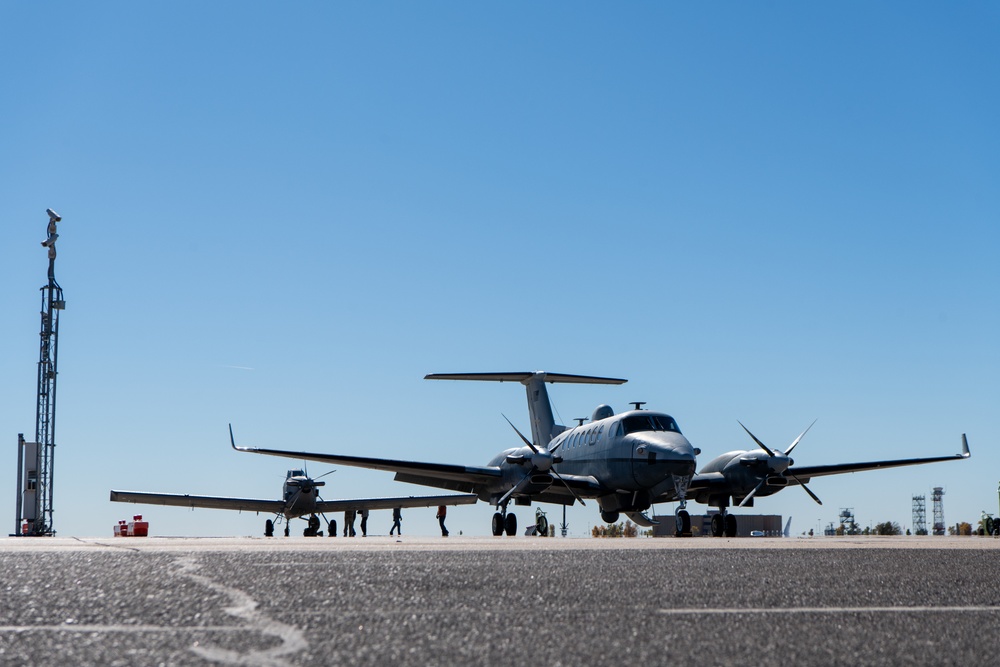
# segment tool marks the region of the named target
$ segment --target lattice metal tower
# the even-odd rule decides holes
[[[922,495],[912,496],[912,523],[914,535],[927,535],[926,520],[926,496]]]
[[[839,516],[840,524],[844,529],[844,533],[848,535],[857,535],[859,532],[855,519],[853,508],[842,508]]]
[[[56,254],[57,224],[62,218],[48,208],[47,239],[41,243],[48,251],[48,283],[41,288],[42,297],[40,345],[37,380],[36,430],[34,442],[24,442],[23,434],[19,434],[18,451],[18,490],[15,534],[38,536],[50,536],[55,534],[52,521],[54,457],[55,441],[59,314],[65,307],[62,290],[54,278],[54,265]]]
[[[934,487],[932,496],[933,504],[933,535],[945,535],[945,525],[943,505],[943,495],[946,493],[942,487]]]

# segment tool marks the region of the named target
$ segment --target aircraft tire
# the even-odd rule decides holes
[[[516,535],[517,527],[517,523],[516,516],[512,513],[508,513],[504,520],[504,527],[506,535],[512,537]]]
[[[549,527],[548,522],[546,517],[540,515],[536,522],[536,533],[540,536],[547,537],[549,532]]]
[[[290,533],[290,527],[289,529],[288,521],[286,520],[284,532],[284,537],[289,537]]]
[[[717,514],[712,517],[711,526],[712,537],[720,537],[724,534],[725,526],[725,520],[723,514]]]
[[[329,533],[329,537],[335,537],[337,534],[337,524],[336,520],[330,520],[328,525]]]
[[[725,537],[736,537],[738,529],[736,516],[730,514],[726,516],[725,525]]]
[[[601,511],[601,519],[605,522],[611,524],[616,523],[620,517],[620,513],[616,511]]]
[[[689,513],[685,510],[678,510],[676,517],[675,537],[691,536],[691,525]]]
[[[265,537],[273,537],[274,533],[274,525],[272,520],[268,519],[265,523]]]
[[[501,536],[504,531],[504,517],[500,512],[496,512],[493,516],[492,521],[492,534],[495,536]]]

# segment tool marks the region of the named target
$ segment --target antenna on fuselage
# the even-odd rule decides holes
[[[646,402],[642,401],[635,401],[629,403],[636,407],[633,408],[638,411],[642,409],[641,406],[646,404]]]
[[[587,421],[587,418],[573,418],[578,422],[578,426],[582,426],[585,421]]]

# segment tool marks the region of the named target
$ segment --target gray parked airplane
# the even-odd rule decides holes
[[[478,499],[472,494],[336,500],[330,501],[320,499],[319,489],[325,482],[311,478],[302,470],[288,470],[283,486],[283,497],[279,500],[252,499],[229,497],[199,496],[184,494],[153,493],[111,490],[110,501],[160,505],[260,512],[277,515],[278,522],[285,520],[285,537],[289,535],[289,523],[291,519],[308,516],[305,536],[319,535],[320,521],[316,515],[348,510],[368,510],[472,504]],[[265,526],[265,536],[273,536],[274,521],[267,519]],[[336,520],[329,520],[328,525],[330,537],[337,535]]]
[[[616,522],[622,512],[641,525],[653,525],[644,514],[655,498],[668,493],[680,503],[677,513],[677,534],[691,534],[685,496],[699,451],[682,435],[673,417],[663,413],[637,409],[617,415],[606,404],[596,407],[590,423],[567,427],[555,423],[545,383],[623,384],[627,380],[621,379],[539,372],[512,373],[430,374],[427,379],[517,382],[525,386],[532,434],[530,441],[512,426],[525,445],[504,450],[482,467],[243,447],[237,447],[240,451],[391,471],[399,481],[470,493],[498,508],[492,519],[493,535],[515,535],[517,527],[516,516],[506,510],[511,499],[517,505],[529,505],[534,501],[571,505],[586,498],[596,499],[603,521]]]
[[[788,486],[799,485],[816,503],[823,503],[805,484],[816,477],[884,468],[966,459],[971,456],[966,435],[962,434],[962,453],[948,456],[796,467],[790,454],[812,425],[801,434],[783,451],[770,449],[740,423],[757,445],[758,449],[727,452],[713,459],[691,480],[688,497],[698,502],[719,508],[720,512],[712,517],[712,536],[734,536],[737,532],[737,519],[727,511],[731,501],[741,507],[752,507],[755,498],[771,495]],[[677,500],[669,490],[655,502],[672,502]]]

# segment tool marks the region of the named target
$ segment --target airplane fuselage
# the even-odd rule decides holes
[[[316,505],[319,498],[319,487],[325,485],[323,481],[316,481],[309,477],[302,470],[288,470],[283,488],[283,499],[285,506],[283,513],[289,519],[316,513]]]
[[[673,488],[676,478],[689,478],[695,471],[696,450],[680,431],[674,419],[667,414],[643,410],[635,410],[594,420],[586,424],[566,429],[555,436],[548,446],[559,460],[551,465],[558,474],[590,477],[597,481],[600,490],[595,494],[603,512],[630,511],[644,511],[650,507],[653,498],[667,488]],[[528,446],[506,450],[492,459],[488,465],[499,466],[504,473],[499,486],[508,488],[524,476],[524,468],[515,461],[532,456]],[[555,481],[551,476],[541,470],[532,476],[530,486],[523,488],[526,494],[541,493]]]

